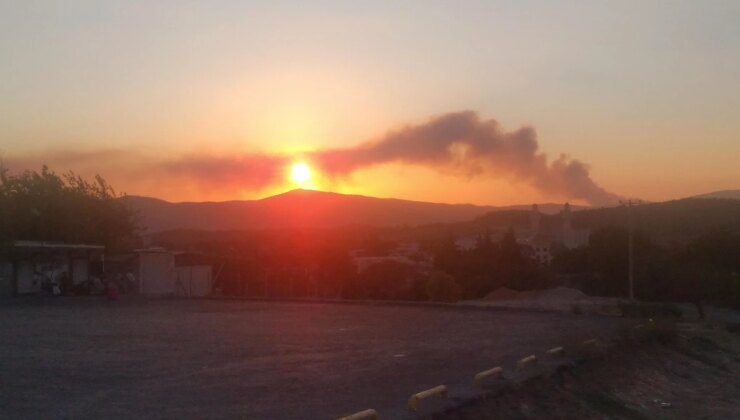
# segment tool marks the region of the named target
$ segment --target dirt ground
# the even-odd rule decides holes
[[[498,394],[446,413],[442,418],[449,419],[575,419],[740,419],[740,336],[721,326],[694,323],[679,325],[675,339],[664,342],[649,340],[623,342],[610,349],[607,358],[588,361],[571,369],[564,369],[538,379],[533,379],[515,389],[507,388]]]
[[[512,367],[520,357],[566,343],[594,337],[607,341],[616,335],[624,319],[561,314],[430,307],[191,300],[128,301],[110,302],[96,298],[60,298],[36,300],[18,299],[0,306],[0,405],[3,418],[243,418],[266,419],[297,418],[331,418],[369,408],[377,409],[383,419],[415,417],[404,409],[410,394],[441,384],[449,385],[451,404],[477,394],[471,383],[474,373],[499,365]],[[424,403],[422,413],[438,409],[434,402]]]

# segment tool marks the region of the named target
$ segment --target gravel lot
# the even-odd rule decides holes
[[[17,418],[265,418],[330,418],[373,407],[385,418],[406,418],[405,404],[410,394],[443,383],[449,385],[451,397],[473,396],[472,377],[478,371],[499,365],[511,368],[520,357],[595,336],[607,339],[615,334],[621,319],[560,314],[478,310],[415,306],[376,306],[352,304],[289,303],[212,300],[150,300],[109,302],[96,298],[61,298],[42,300],[15,300],[0,306],[0,417]]]

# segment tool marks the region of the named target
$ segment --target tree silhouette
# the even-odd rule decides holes
[[[103,244],[110,250],[114,251],[132,247],[137,237],[138,225],[136,215],[119,199],[120,197],[102,177],[98,176],[91,182],[70,172],[62,176],[58,175],[45,166],[39,171],[26,171],[17,175],[12,175],[4,168],[0,168],[0,232],[0,241],[7,243],[17,240],[31,240],[62,241],[70,243],[86,243]]]

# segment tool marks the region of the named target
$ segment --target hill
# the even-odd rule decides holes
[[[722,191],[717,191],[709,193],[694,196],[691,198],[708,198],[729,199],[733,199],[740,200],[740,190],[720,190]]]
[[[122,199],[141,215],[144,226],[151,232],[179,229],[204,230],[236,230],[286,228],[324,228],[350,226],[411,226],[468,221],[491,211],[503,209],[529,209],[529,205],[502,207],[482,206],[467,204],[445,204],[381,198],[305,190],[294,190],[282,194],[258,200],[215,202],[190,202],[174,203],[154,198],[135,196],[127,196]],[[540,209],[544,212],[558,212],[562,204],[541,204]]]
[[[688,237],[717,229],[722,229],[740,232],[740,200],[688,198],[663,202],[641,204],[633,207],[634,226],[657,237]],[[467,223],[457,224],[458,230],[466,232],[480,231],[486,228],[502,228],[527,229],[530,225],[530,212],[519,210],[490,212]],[[627,209],[623,206],[586,209],[572,212],[573,227],[593,230],[609,226],[627,226]],[[563,225],[560,214],[542,215],[540,227],[556,229]]]

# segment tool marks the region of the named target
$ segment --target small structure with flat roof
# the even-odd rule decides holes
[[[39,293],[45,290],[53,294],[71,294],[84,287],[88,284],[91,273],[91,263],[96,260],[102,264],[105,247],[101,245],[81,244],[71,244],[60,242],[23,240],[12,243],[0,257],[0,295],[22,295]]]

